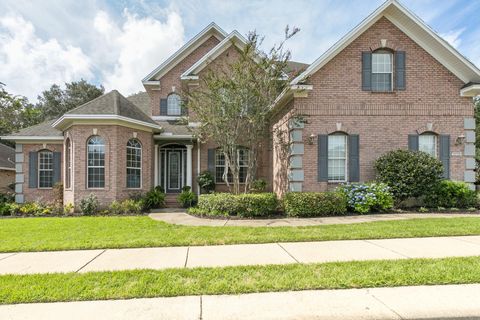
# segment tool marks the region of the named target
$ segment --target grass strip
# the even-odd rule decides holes
[[[89,217],[4,219],[0,220],[0,252],[69,250],[78,249],[123,248],[167,246],[190,246],[281,242],[315,241],[365,239],[474,235],[480,235],[480,217],[435,218],[381,221],[350,224],[326,225],[302,227],[202,227],[172,225],[143,216],[131,217]]]
[[[0,304],[44,302],[91,300],[118,299],[214,294],[230,294],[315,289],[335,289],[398,286],[480,283],[480,257],[466,257],[464,258],[392,260],[309,264],[230,267],[220,268],[173,269],[159,270],[134,270],[130,271],[53,274],[19,275],[8,275],[0,276]]]

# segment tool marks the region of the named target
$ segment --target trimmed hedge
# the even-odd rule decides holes
[[[283,203],[284,209],[287,216],[294,217],[306,217],[327,216],[344,215],[347,211],[347,201],[345,195],[339,192],[289,192],[284,196]]]
[[[272,193],[244,194],[237,195],[226,193],[215,193],[213,194],[204,194],[199,196],[197,207],[189,209],[189,212],[193,214],[209,216],[227,216],[250,217],[259,217],[272,215],[277,212],[278,202],[276,195]]]

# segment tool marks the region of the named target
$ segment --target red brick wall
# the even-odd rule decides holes
[[[308,79],[308,83],[314,86],[306,98],[293,98],[294,113],[305,115],[307,122],[303,131],[304,142],[310,135],[327,134],[336,131],[337,123],[341,123],[343,132],[360,134],[360,177],[363,182],[374,179],[373,163],[376,158],[390,150],[407,147],[408,134],[426,131],[427,123],[433,123],[433,131],[439,134],[451,134],[451,152],[463,152],[463,145],[455,145],[455,138],[464,133],[464,118],[473,117],[473,106],[470,98],[461,98],[458,91],[465,84],[385,18],[382,18],[323,67]],[[387,39],[387,47],[406,52],[406,90],[387,93],[374,93],[361,90],[361,52],[380,47],[381,39]],[[305,152],[303,160],[304,176],[303,191],[327,190],[327,183],[317,183],[317,139],[313,145],[304,144]],[[461,156],[451,156],[451,179],[463,180],[465,158]]]

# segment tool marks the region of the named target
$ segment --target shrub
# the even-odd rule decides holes
[[[115,200],[109,205],[108,210],[108,212],[112,214],[117,215],[122,214],[122,206],[120,202],[116,200]]]
[[[213,194],[199,195],[198,204],[196,208],[192,208],[188,211],[195,214],[214,216],[227,216],[252,217],[256,217],[272,215],[277,211],[278,203],[275,193],[243,194],[236,195],[227,193],[215,193]]]
[[[470,189],[466,183],[462,182],[453,181],[447,180],[443,180],[435,186],[425,197],[425,206],[432,208],[436,207],[455,208],[467,208],[472,207],[476,205],[476,192]]]
[[[387,153],[376,160],[375,164],[378,180],[385,183],[390,186],[392,193],[397,201],[402,201],[408,198],[415,197],[419,197],[427,194],[430,189],[437,185],[442,178],[443,170],[443,166],[440,161],[423,152],[403,150],[395,150]]]
[[[127,199],[120,202],[115,200],[110,204],[108,208],[107,213],[118,215],[125,214],[123,215],[132,214],[138,214],[142,213],[143,205],[143,201],[141,200]]]
[[[163,188],[159,186],[157,186],[146,194],[144,199],[143,202],[143,206],[145,210],[149,210],[153,208],[160,208],[164,206],[165,202],[165,193],[163,192]]]
[[[292,217],[304,217],[325,216],[344,215],[347,211],[347,202],[343,193],[339,192],[288,192],[283,199],[283,204],[286,215]]]
[[[339,189],[345,196],[347,200],[347,206],[349,210],[362,214],[378,211],[385,211],[392,208],[394,203],[393,197],[389,190],[390,188],[384,183],[369,183],[367,184],[352,184],[342,185]]]
[[[267,185],[267,181],[263,179],[258,179],[253,181],[250,187],[250,192],[254,193],[258,193],[265,192]]]
[[[207,171],[203,171],[197,178],[197,180],[198,184],[202,191],[206,193],[210,193],[214,191],[215,189],[215,183],[214,178],[211,172]]]
[[[82,199],[81,200],[79,206],[82,213],[86,215],[91,215],[96,213],[98,209],[99,203],[97,198],[95,194],[91,193],[86,197]]]
[[[19,211],[20,207],[21,206],[17,204],[12,202],[0,202],[0,216],[5,216],[16,215]]]
[[[178,195],[177,200],[182,206],[184,208],[188,208],[193,206],[196,202],[196,197],[195,193],[191,191],[191,187],[190,186],[187,186],[183,187],[182,192]]]

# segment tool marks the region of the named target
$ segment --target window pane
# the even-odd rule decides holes
[[[347,142],[347,136],[342,134],[336,134],[328,136],[328,181],[346,181],[346,160],[347,152],[346,154]]]
[[[130,139],[127,144],[126,160],[127,180],[126,182],[127,188],[141,188],[141,153],[142,151],[140,142],[136,139]]]
[[[432,134],[424,134],[419,136],[419,151],[421,151],[427,153],[433,157],[436,157],[436,136]]]
[[[38,166],[39,173],[38,186],[40,188],[49,188],[53,187],[53,153],[49,151],[39,151]]]
[[[392,89],[391,74],[389,73],[372,73],[372,90],[375,91],[381,91],[379,92],[387,91],[391,91]]]
[[[181,100],[179,95],[175,94],[170,94],[167,98],[167,115],[181,115]]]
[[[105,148],[104,141],[101,137],[96,136],[89,138],[87,145],[87,188],[104,188],[105,184]]]

